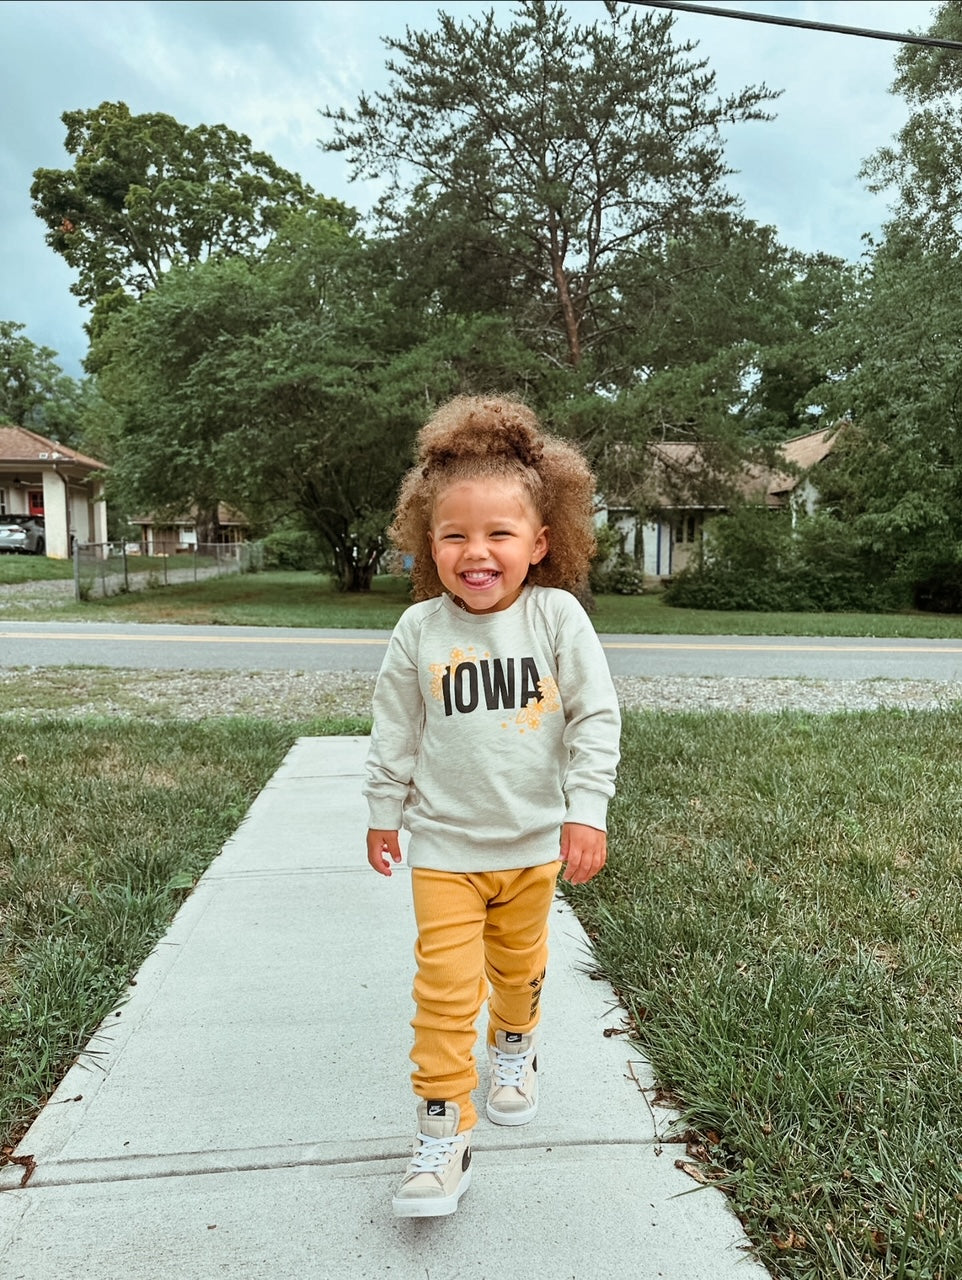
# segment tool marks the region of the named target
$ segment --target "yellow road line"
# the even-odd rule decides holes
[[[920,644],[891,645],[869,644],[794,643],[748,643],[674,642],[654,640],[633,641],[602,641],[604,648],[612,650],[676,650],[700,652],[719,652],[724,651],[759,652],[884,653],[892,654],[915,653],[962,654],[962,645],[948,647]],[[221,635],[173,635],[114,633],[82,633],[12,632],[0,631],[0,639],[43,640],[94,640],[197,644],[337,645],[386,646],[388,637],[233,636]]]
[[[119,641],[198,644],[280,644],[331,645],[353,644],[362,645],[386,645],[388,638],[362,637],[332,638],[310,637],[198,636],[182,635],[174,636],[151,634],[138,635],[99,633],[86,634],[74,633],[64,633],[60,634],[19,632],[10,633],[0,631],[0,639],[61,640],[102,640]]]
[[[940,647],[920,645],[904,645],[894,646],[872,645],[790,644],[747,644],[743,643],[721,644],[703,644],[683,642],[602,642],[605,649],[660,649],[702,651],[707,652],[724,651],[776,652],[871,653],[936,653],[943,654],[962,653],[962,647]]]

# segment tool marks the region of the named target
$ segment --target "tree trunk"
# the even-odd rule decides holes
[[[559,241],[558,219],[552,210],[549,214],[549,227],[551,243],[550,251],[552,271],[561,309],[569,355],[569,362],[573,368],[580,364],[582,356],[578,317],[571,296],[569,284],[564,265],[564,252]]]

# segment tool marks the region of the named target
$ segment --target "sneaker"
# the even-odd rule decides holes
[[[449,1215],[455,1212],[460,1198],[468,1188],[471,1178],[471,1130],[459,1133],[460,1107],[452,1102],[423,1100],[418,1105],[419,1126],[411,1162],[393,1198],[394,1215],[400,1217],[428,1217]]]
[[[523,1034],[497,1030],[495,1044],[487,1046],[491,1071],[486,1109],[487,1118],[495,1124],[510,1126],[525,1124],[533,1118],[538,1108],[538,1067],[536,1037],[535,1033]]]

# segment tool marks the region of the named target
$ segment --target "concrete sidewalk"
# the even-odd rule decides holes
[[[588,941],[569,908],[557,900],[542,1026],[542,1106],[534,1122],[522,1128],[497,1128],[482,1119],[474,1135],[474,1179],[455,1216],[403,1221],[391,1216],[390,1195],[410,1155],[416,1117],[408,1078],[414,929],[406,870],[386,881],[370,872],[364,857],[365,808],[359,795],[366,738],[303,739],[295,746],[144,965],[126,1000],[94,1037],[17,1150],[37,1163],[25,1188],[20,1165],[0,1168],[0,1274],[7,1280],[193,1280],[313,1277],[319,1280],[445,1280],[454,1277],[594,1280],[611,1276],[656,1280],[766,1280],[768,1272],[749,1258],[742,1231],[721,1193],[698,1185],[674,1166],[685,1149],[662,1141],[672,1116],[651,1103],[650,1074],[622,1036],[604,1035],[623,1021],[609,986],[591,979]]]

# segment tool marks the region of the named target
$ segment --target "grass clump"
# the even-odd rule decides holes
[[[962,1008],[962,777],[958,754],[962,710],[939,713],[879,712],[837,716],[631,715],[626,720],[620,790],[612,812],[611,859],[607,873],[571,896],[594,941],[598,963],[625,1001],[638,1043],[684,1116],[681,1128],[709,1178],[726,1188],[767,1266],[779,1277],[949,1280],[962,1274]]]

